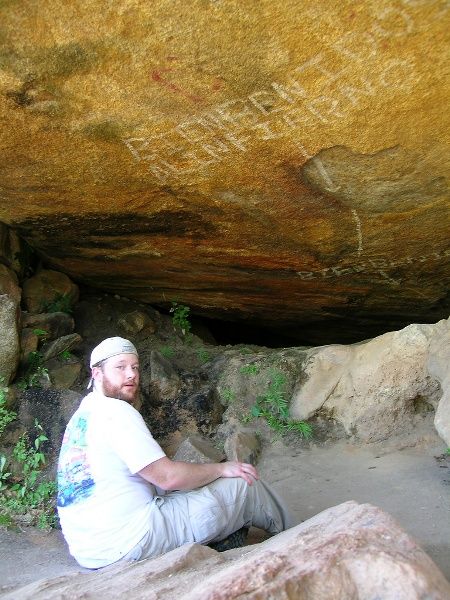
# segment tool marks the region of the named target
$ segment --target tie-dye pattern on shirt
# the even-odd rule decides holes
[[[80,415],[77,420],[69,424],[65,432],[62,445],[58,467],[58,492],[57,503],[58,507],[66,507],[73,503],[77,503],[86,499],[93,493],[95,484],[91,474],[86,452],[87,445],[86,442],[87,420],[84,415]]]

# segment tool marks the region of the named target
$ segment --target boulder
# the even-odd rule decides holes
[[[18,285],[17,277],[13,271],[4,265],[0,263],[0,377],[7,384],[12,380],[15,374],[19,363],[20,353],[19,331],[21,291]]]
[[[63,310],[70,310],[74,303],[78,300],[79,294],[78,286],[71,281],[68,276],[63,273],[56,271],[43,269],[36,274],[23,282],[23,303],[26,310],[32,313],[51,312],[57,312]]]
[[[230,600],[236,599],[263,600],[269,598],[309,600],[371,600],[378,598],[385,600],[447,600],[450,596],[450,584],[432,561],[389,515],[372,505],[348,502],[326,510],[309,520],[258,545],[231,550],[220,554],[208,547],[188,544],[159,557],[132,564],[117,564],[97,572],[72,574],[33,583],[4,595],[3,600],[12,600],[19,597],[23,600],[52,600],[58,598],[83,598],[90,600],[107,597],[111,600],[143,597],[158,600]]]
[[[437,408],[434,422],[437,432],[450,448],[450,345],[450,329],[448,329],[440,336],[435,338],[430,345],[430,350],[428,362],[428,370],[431,376],[439,382],[442,390],[442,395]]]
[[[411,325],[399,331],[390,332],[367,342],[346,346],[337,345],[315,348],[310,351],[304,365],[304,371],[292,395],[291,416],[296,419],[307,419],[319,414],[327,416],[342,424],[347,434],[368,442],[383,440],[405,428],[413,426],[414,414],[424,408],[430,410],[437,406],[441,394],[439,384],[428,373],[427,364],[431,343],[450,329],[450,319],[433,325]]]
[[[437,320],[448,316],[449,249],[447,64],[448,4],[443,0],[383,0],[362,3],[264,0],[244,5],[217,0],[186,2],[119,0],[110,6],[88,1],[74,7],[65,0],[50,3],[1,2],[0,117],[2,123],[0,219],[18,231],[53,266],[89,285],[168,308],[173,300],[191,307],[192,313],[279,330],[294,338],[317,344],[354,341],[415,322]]]

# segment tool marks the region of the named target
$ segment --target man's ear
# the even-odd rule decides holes
[[[97,381],[101,380],[103,373],[101,367],[97,367],[93,366],[91,370],[91,378]]]

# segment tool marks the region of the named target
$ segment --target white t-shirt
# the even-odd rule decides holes
[[[150,507],[156,489],[136,473],[146,466],[165,456],[164,452],[153,438],[138,411],[125,401],[107,397],[95,390],[86,396],[68,423],[64,436],[58,464],[58,509],[62,530],[71,553],[82,566],[89,568],[97,568],[113,563],[129,552],[142,538],[150,527]]]

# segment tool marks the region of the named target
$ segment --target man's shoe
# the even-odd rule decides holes
[[[244,546],[248,535],[249,528],[243,527],[236,531],[231,534],[226,538],[217,542],[212,542],[207,545],[211,548],[219,552],[227,551],[234,548],[238,548]]]

